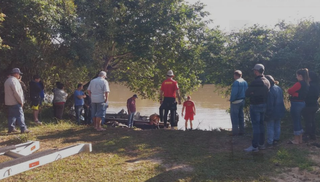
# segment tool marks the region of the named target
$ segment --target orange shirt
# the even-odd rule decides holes
[[[176,98],[176,91],[179,89],[178,84],[176,81],[170,78],[167,79],[163,82],[161,86],[161,89],[164,93],[164,97],[171,97]]]
[[[195,114],[193,112],[194,102],[190,101],[185,101],[183,104],[183,105],[186,109],[186,114],[185,115],[193,114],[191,115]]]

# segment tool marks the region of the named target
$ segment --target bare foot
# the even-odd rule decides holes
[[[95,130],[100,131],[105,131],[107,129],[102,128],[98,128]]]

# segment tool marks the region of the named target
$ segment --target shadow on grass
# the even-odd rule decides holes
[[[105,156],[99,154],[109,154],[126,160],[113,164],[114,165],[138,164],[139,161],[155,161],[153,171],[154,175],[146,181],[177,181],[181,180],[188,181],[249,181],[258,180],[284,166],[296,166],[300,163],[302,166],[311,164],[306,162],[306,151],[298,149],[292,150],[297,146],[287,146],[263,151],[256,153],[246,153],[242,150],[251,144],[251,137],[249,128],[247,135],[243,136],[231,137],[226,134],[230,133],[226,131],[182,131],[160,130],[134,130],[126,128],[109,128],[104,132],[98,132],[90,127],[72,125],[67,127],[56,126],[45,126],[38,127],[44,130],[35,134],[37,139],[42,142],[48,142],[57,140],[64,144],[70,144],[88,142],[92,143],[93,151],[90,155]],[[288,122],[283,124],[284,132],[284,137],[291,135],[290,132],[291,126]],[[3,141],[0,145],[5,145],[7,141]]]
[[[266,171],[272,171],[274,167],[271,160],[272,156],[277,150],[255,153],[244,153],[243,149],[251,144],[251,137],[244,136],[234,137],[227,136],[227,132],[211,131],[187,131],[155,130],[144,130],[140,131],[124,128],[109,128],[104,132],[97,132],[91,128],[78,127],[61,131],[57,130],[36,137],[40,140],[49,140],[62,139],[64,143],[92,142],[93,146],[93,154],[104,153],[116,154],[121,157],[130,158],[125,162],[130,163],[138,161],[159,159],[159,168],[156,168],[155,175],[147,181],[177,181],[180,179],[188,179],[192,181],[215,180],[238,180],[256,179],[263,175]]]

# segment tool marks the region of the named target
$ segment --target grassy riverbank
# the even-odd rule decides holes
[[[269,181],[274,179],[287,181],[290,177],[294,176],[305,179],[311,177],[304,175],[299,177],[297,173],[303,172],[314,176],[318,170],[317,163],[319,152],[318,148],[308,144],[304,144],[299,146],[289,145],[283,140],[278,147],[254,153],[246,153],[242,150],[250,145],[251,138],[249,129],[246,136],[230,137],[227,131],[197,131],[147,130],[108,127],[105,132],[96,132],[90,127],[78,126],[67,120],[58,122],[49,119],[45,120],[43,126],[33,126],[29,122],[29,127],[32,133],[26,134],[6,134],[5,119],[1,115],[2,121],[0,146],[16,144],[30,140],[40,140],[40,151],[52,148],[61,148],[79,143],[92,143],[93,149],[92,153],[84,153],[66,158],[26,172],[8,178],[3,181],[140,181],[235,181]],[[1,162],[11,159],[4,156],[0,157]],[[290,174],[291,171],[293,175],[285,176],[281,174]]]

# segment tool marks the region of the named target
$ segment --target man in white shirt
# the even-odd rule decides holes
[[[98,77],[92,80],[91,81],[88,87],[88,92],[91,99],[91,111],[94,128],[98,131],[104,131],[105,129],[101,127],[101,124],[102,118],[105,118],[106,110],[108,106],[108,101],[109,91],[110,93],[109,85],[106,79],[106,73],[105,71],[101,71],[98,76]]]
[[[20,126],[21,133],[28,133],[30,132],[27,128],[25,121],[23,109],[24,99],[24,95],[23,90],[19,81],[20,75],[22,74],[19,68],[14,68],[11,73],[11,76],[8,77],[4,84],[5,100],[5,105],[8,106],[8,133],[17,132],[15,128],[15,122],[17,121]]]

